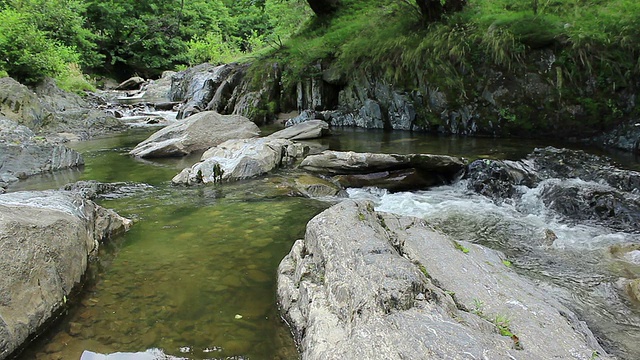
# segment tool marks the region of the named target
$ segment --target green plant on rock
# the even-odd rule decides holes
[[[454,247],[459,250],[466,254],[469,253],[470,250],[467,248],[463,246],[463,245],[456,241],[454,241]]]

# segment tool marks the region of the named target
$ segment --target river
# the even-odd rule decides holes
[[[85,169],[31,178],[12,187],[10,191],[55,188],[76,180],[123,181],[149,184],[134,188],[129,194],[99,201],[102,205],[136,221],[130,232],[105,245],[91,266],[86,287],[77,297],[71,298],[68,313],[49,331],[23,353],[20,359],[79,359],[84,350],[102,353],[135,352],[158,348],[171,355],[193,359],[297,359],[297,353],[287,327],[281,321],[275,305],[275,276],[277,265],[296,239],[303,237],[306,222],[331,204],[293,196],[285,185],[291,171],[285,170],[255,180],[204,187],[187,188],[170,186],[170,179],[183,168],[197,161],[197,157],[148,161],[131,158],[126,152],[150,134],[150,129],[138,129],[119,135],[71,145],[85,156]],[[476,242],[504,251],[517,271],[538,281],[586,320],[609,350],[625,359],[640,359],[640,306],[624,301],[612,284],[620,277],[640,277],[640,261],[616,258],[610,251],[612,245],[640,244],[638,234],[620,233],[586,224],[570,224],[544,208],[536,198],[536,189],[522,189],[522,202],[497,205],[482,196],[469,193],[461,183],[418,192],[390,194],[377,189],[350,189],[351,197],[372,199],[379,210],[423,217],[454,238]],[[448,154],[469,158],[520,159],[536,147],[556,144],[537,141],[436,137],[406,132],[387,132],[355,129],[338,129],[333,136],[313,142],[319,147],[363,152]],[[621,154],[609,154],[626,167],[638,170],[640,165],[633,156]],[[546,229],[551,229],[559,238],[551,247],[537,243]]]

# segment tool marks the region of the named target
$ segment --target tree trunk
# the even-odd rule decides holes
[[[307,0],[309,5],[316,15],[321,16],[327,15],[332,13],[338,8],[340,0]]]

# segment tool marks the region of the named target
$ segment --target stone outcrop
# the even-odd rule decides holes
[[[26,126],[33,130],[37,130],[43,128],[55,121],[55,115],[52,109],[42,102],[35,93],[28,88],[9,77],[0,78],[0,114],[18,123]]]
[[[60,144],[51,143],[44,138],[38,137],[28,128],[4,117],[0,116],[0,183],[8,183],[17,181],[28,176],[58,170],[82,166],[85,162],[79,153]]]
[[[640,154],[640,120],[637,119],[630,122],[621,124],[612,130],[594,138],[593,142],[598,145],[622,150],[638,154]]]
[[[462,159],[443,155],[417,154],[383,154],[328,151],[315,155],[310,155],[302,161],[300,167],[308,171],[329,175],[344,187],[354,187],[375,186],[397,191],[417,189],[449,183],[464,169],[465,163]]]
[[[234,181],[255,177],[269,172],[278,168],[290,165],[304,154],[304,147],[300,144],[284,139],[257,138],[253,139],[242,139],[230,140],[206,151],[202,156],[201,160],[190,168],[186,168],[172,179],[172,184],[191,185],[203,183],[210,183]]]
[[[319,120],[310,120],[305,122],[299,123],[274,133],[268,136],[270,138],[274,138],[294,140],[305,140],[319,138],[329,134],[329,125],[325,121]]]
[[[0,195],[0,359],[5,359],[31,337],[37,334],[47,322],[57,317],[73,293],[74,288],[80,283],[87,267],[89,256],[96,253],[100,242],[114,234],[125,231],[130,225],[130,221],[73,193],[54,191],[40,192],[20,192]]]
[[[590,359],[595,352],[603,359],[609,358],[599,345],[590,330],[573,313],[531,282],[521,277],[502,263],[503,254],[474,244],[455,242],[435,231],[421,219],[374,212],[371,203],[347,200],[323,212],[309,222],[304,240],[298,240],[278,268],[278,301],[283,315],[292,329],[299,346],[302,359],[473,359]]]
[[[206,111],[194,115],[182,121],[170,125],[153,134],[147,139],[136,146],[129,154],[142,158],[162,157],[170,157],[183,156],[191,153],[208,149],[230,139],[243,139],[255,137],[260,133],[260,129],[253,123],[244,117],[236,115],[222,115],[213,111]]]

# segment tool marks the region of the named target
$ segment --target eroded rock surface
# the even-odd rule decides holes
[[[184,156],[197,151],[203,151],[231,139],[245,139],[258,136],[260,129],[252,122],[243,116],[235,115],[222,115],[213,111],[206,111],[194,115],[182,121],[170,125],[153,134],[130,151],[130,155],[146,158]]]
[[[449,183],[464,169],[465,163],[463,159],[444,155],[414,154],[403,155],[330,151],[325,151],[319,154],[306,157],[299,166],[308,171],[334,176],[334,180],[346,187],[354,187],[375,186],[392,190],[406,190],[417,189]]]
[[[0,336],[0,359],[4,359],[19,348],[29,338],[39,332],[44,324],[59,315],[72,291],[80,282],[86,270],[89,257],[97,251],[100,242],[114,234],[124,231],[130,226],[130,221],[73,193],[58,191],[20,192],[0,195]]]
[[[317,216],[309,222],[304,240],[298,240],[280,265],[278,272],[278,302],[299,344],[302,359],[554,359],[590,359],[596,350],[602,359],[608,358],[588,328],[568,309],[502,263],[503,254],[484,247],[468,243],[457,243],[435,231],[420,219],[375,212],[371,203],[348,200],[336,205]]]

